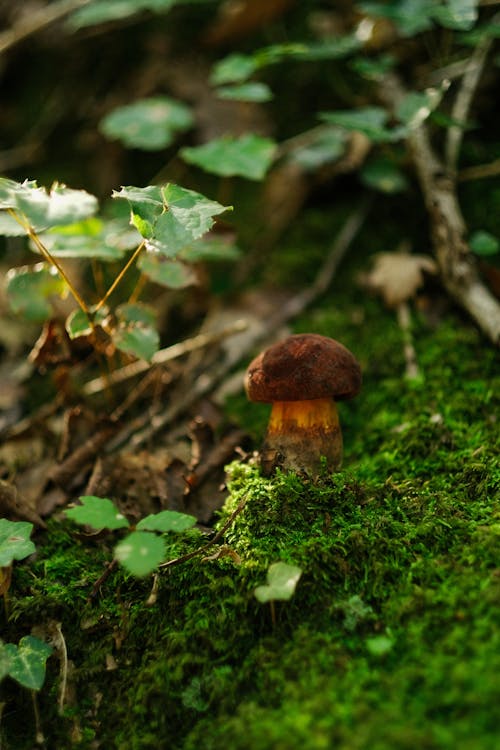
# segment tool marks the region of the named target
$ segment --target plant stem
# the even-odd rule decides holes
[[[132,264],[133,264],[145,245],[145,240],[143,240],[137,248],[127,263],[115,279],[105,294],[98,303],[93,312],[97,312],[105,303],[109,297],[113,292],[124,276]]]

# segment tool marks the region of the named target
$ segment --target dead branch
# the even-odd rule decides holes
[[[0,34],[0,54],[1,54],[18,43],[67,15],[71,12],[80,8],[89,3],[90,0],[58,0],[60,1],[42,7],[36,11],[31,10],[22,14],[18,22],[10,29]]]
[[[466,310],[486,336],[497,346],[500,342],[500,305],[480,280],[475,261],[465,237],[466,227],[457,198],[455,180],[446,170],[444,164],[433,150],[427,126],[423,124],[410,132],[407,141],[412,159],[417,173],[424,199],[430,219],[432,240],[443,283],[449,294],[462,308]],[[387,75],[380,89],[380,97],[394,109],[406,93],[399,79],[394,75]]]

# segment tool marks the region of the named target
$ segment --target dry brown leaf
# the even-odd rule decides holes
[[[389,252],[377,255],[372,271],[364,279],[364,284],[370,289],[380,294],[388,308],[395,308],[413,297],[424,282],[424,273],[437,274],[437,266],[435,262],[430,256],[422,255],[412,255],[406,252]]]

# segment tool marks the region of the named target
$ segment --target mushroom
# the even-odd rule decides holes
[[[268,476],[277,467],[287,470],[301,472],[317,476],[321,467],[321,456],[325,457],[328,470],[339,470],[342,460],[342,436],[338,416],[336,401],[349,399],[357,395],[361,387],[361,372],[359,364],[353,355],[340,343],[330,338],[316,334],[298,334],[289,337],[271,346],[256,357],[246,370],[245,387],[249,401],[272,403],[272,411],[261,456],[262,472]]]

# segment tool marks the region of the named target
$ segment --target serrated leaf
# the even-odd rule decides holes
[[[174,257],[179,251],[204,235],[214,225],[213,217],[230,208],[209,199],[197,192],[185,189],[172,183],[161,186],[151,186],[144,188],[124,187],[118,192],[113,193],[113,198],[123,198],[129,201],[131,209],[131,222],[148,241],[147,246],[169,257]]]
[[[260,180],[264,177],[272,162],[275,155],[277,146],[273,140],[252,134],[237,137],[227,136],[213,140],[200,146],[181,149],[180,154],[184,160],[209,172],[222,176],[240,176],[247,179]]]
[[[499,240],[493,235],[483,230],[478,230],[472,234],[469,242],[471,250],[477,255],[482,256],[489,256],[497,254],[499,252],[500,246]]]
[[[97,530],[105,528],[112,530],[129,527],[129,522],[111,501],[110,499],[93,496],[80,496],[81,505],[70,508],[65,511],[67,517],[77,523],[90,526]]]
[[[33,524],[28,522],[14,522],[1,517],[0,522],[0,567],[6,567],[12,564],[13,560],[21,560],[35,552],[35,546],[30,538],[33,528]]]
[[[167,147],[172,143],[177,133],[183,132],[191,127],[193,123],[193,116],[189,107],[175,100],[165,96],[159,96],[137,101],[129,105],[117,108],[108,114],[99,124],[100,131],[109,138],[119,140],[127,147],[153,151]]]
[[[267,584],[256,588],[254,593],[257,599],[262,603],[274,600],[289,600],[294,593],[297,584],[303,571],[297,566],[281,562],[270,565],[267,575]]]
[[[20,314],[32,321],[45,321],[52,313],[52,307],[49,300],[53,297],[66,297],[68,289],[66,283],[59,275],[56,269],[44,263],[40,263],[33,265],[13,268],[8,271],[6,277],[6,291],[10,307],[15,313]]]
[[[195,272],[191,267],[180,261],[167,258],[158,253],[148,252],[139,259],[138,266],[142,272],[146,275],[153,281],[168,288],[177,289],[184,288],[197,283],[197,277]],[[189,250],[186,248],[182,253]]]
[[[21,685],[29,689],[38,690],[42,687],[45,678],[46,662],[52,652],[52,648],[42,640],[32,636],[25,636],[20,640],[18,645],[12,644],[5,644],[10,658],[9,675]]]
[[[45,188],[38,187],[32,182],[16,183],[12,181],[3,179],[0,183],[0,208],[11,208],[25,221],[38,232],[54,226],[72,223],[93,215],[98,208],[97,199],[92,195],[83,190],[76,190],[68,188],[64,185],[55,183],[48,193]]]
[[[18,237],[26,235],[26,230],[18,221],[4,210],[0,210],[0,235],[10,237]]]
[[[144,531],[175,532],[179,533],[193,527],[196,523],[196,518],[190,515],[170,510],[166,510],[158,513],[149,515],[139,521],[136,528]]]
[[[135,531],[130,534],[116,546],[114,553],[116,558],[123,566],[127,570],[135,576],[141,577],[150,574],[165,559],[166,553],[166,544],[162,538],[154,534],[144,531]]]
[[[222,99],[264,103],[274,98],[271,90],[268,85],[260,82],[249,82],[238,85],[226,86],[218,88],[216,92],[218,97]]]

